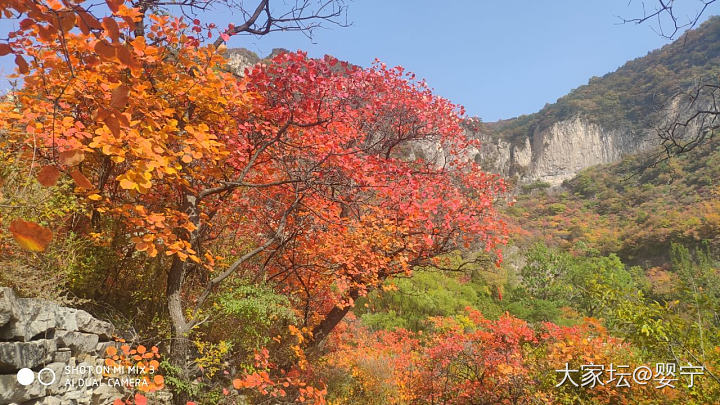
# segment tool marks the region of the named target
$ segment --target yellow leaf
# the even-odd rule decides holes
[[[136,189],[138,185],[134,182],[126,178],[122,178],[124,179],[121,179],[119,184],[121,188],[129,190]]]

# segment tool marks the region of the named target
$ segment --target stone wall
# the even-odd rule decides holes
[[[103,364],[105,349],[114,344],[112,340],[114,329],[113,325],[95,318],[85,311],[61,306],[46,300],[17,297],[10,288],[0,286],[0,404],[55,405],[110,404],[124,393],[121,388],[108,385],[82,384],[66,367],[73,367],[77,370]]]

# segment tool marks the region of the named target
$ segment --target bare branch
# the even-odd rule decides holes
[[[678,15],[675,0],[658,0],[655,6],[648,9],[645,2],[641,2],[642,10],[642,15],[634,18],[627,18],[619,17],[622,23],[630,23],[641,24],[651,20],[656,21],[656,27],[651,28],[659,35],[668,39],[674,39],[677,34],[685,30],[692,29],[700,22],[702,17],[710,6],[718,0],[699,0],[699,8],[693,14],[682,17]],[[628,6],[633,2],[629,0]]]

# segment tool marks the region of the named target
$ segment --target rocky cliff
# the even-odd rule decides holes
[[[555,186],[573,177],[581,170],[588,167],[617,161],[626,155],[650,149],[658,145],[657,140],[651,136],[650,131],[638,134],[625,129],[607,129],[579,115],[568,119],[552,123],[548,128],[533,131],[531,135],[518,140],[511,140],[495,136],[491,133],[467,129],[468,135],[481,140],[483,146],[471,156],[488,171],[497,173],[510,178],[516,177],[521,183],[542,182]]]

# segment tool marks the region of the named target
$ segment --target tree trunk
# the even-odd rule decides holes
[[[177,368],[178,372],[177,378],[184,382],[190,383],[190,373],[188,361],[190,350],[189,330],[187,321],[184,314],[182,302],[182,290],[185,274],[185,263],[175,257],[168,275],[167,292],[167,299],[168,309],[172,327],[170,350],[170,361],[173,366]],[[176,391],[173,394],[173,401],[175,405],[185,405],[189,398],[186,392]]]
[[[335,306],[313,330],[312,341],[310,345],[312,347],[317,347],[329,334],[353,307],[349,306],[342,308]],[[357,299],[359,295],[359,290],[350,290],[349,296],[353,301]]]

